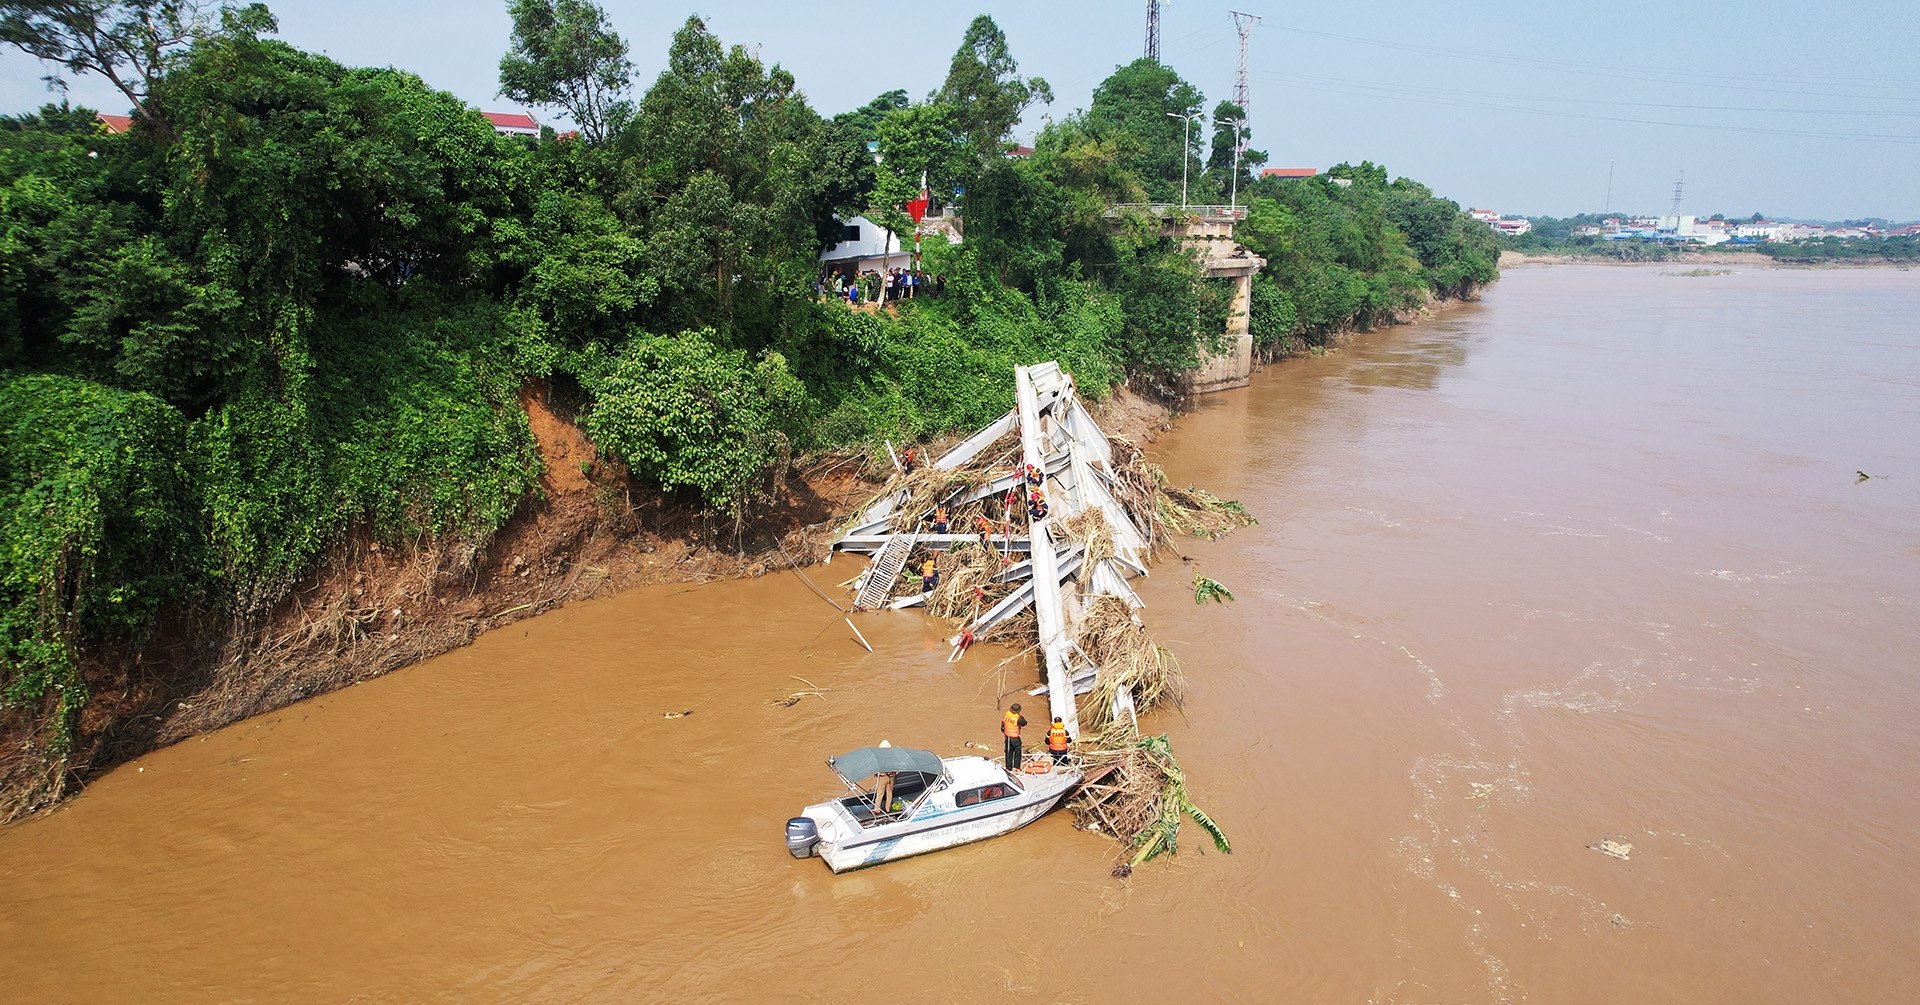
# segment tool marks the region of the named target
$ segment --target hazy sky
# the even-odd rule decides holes
[[[1466,204],[1519,213],[1563,215],[1607,206],[1617,211],[1665,212],[1677,177],[1685,171],[1684,212],[1920,219],[1920,15],[1901,0],[1613,0],[1589,3],[1380,0],[1368,3],[1179,0],[1162,9],[1162,59],[1216,101],[1231,94],[1237,49],[1228,9],[1263,15],[1250,46],[1253,142],[1277,166],[1313,166],[1371,159]],[[937,87],[968,20],[983,10],[1000,22],[1025,73],[1047,77],[1058,100],[1029,114],[1021,132],[1087,105],[1094,85],[1142,49],[1145,2],[919,4],[709,3],[700,11],[723,41],[748,45],[791,70],[816,107],[829,116],[897,86],[918,97]],[[509,25],[502,2],[438,0],[281,0],[271,3],[287,41],[351,64],[398,65],[484,109],[511,107],[494,96]],[[603,5],[630,44],[642,88],[660,72],[671,33],[692,9],[680,4],[610,0]],[[28,110],[46,100],[36,62],[10,49],[0,59],[0,111]],[[97,78],[74,81],[72,99],[119,112],[125,104]]]

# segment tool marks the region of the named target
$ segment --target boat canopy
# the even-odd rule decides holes
[[[899,747],[863,747],[829,759],[832,769],[850,784],[883,772],[924,774],[936,778],[944,772],[944,766],[940,757],[929,751]]]

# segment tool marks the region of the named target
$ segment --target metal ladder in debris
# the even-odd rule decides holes
[[[854,610],[874,609],[884,605],[890,598],[911,553],[917,533],[897,534],[890,538],[873,559],[855,600]]]

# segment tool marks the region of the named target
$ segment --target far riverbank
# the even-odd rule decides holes
[[[1779,260],[1758,251],[1724,251],[1718,250],[1684,251],[1662,259],[1627,260],[1606,256],[1563,253],[1525,252],[1506,250],[1501,253],[1499,265],[1502,270],[1519,267],[1564,265],[1639,266],[1709,265],[1791,269],[1912,269],[1915,263],[1875,259],[1858,259],[1807,261]]]

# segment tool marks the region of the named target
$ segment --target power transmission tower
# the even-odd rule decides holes
[[[1684,180],[1684,171],[1682,171],[1674,186],[1670,215],[1674,220],[1674,227],[1679,228],[1679,213],[1682,203]]]
[[[1232,100],[1241,110],[1243,117],[1249,112],[1250,98],[1248,58],[1249,40],[1254,28],[1261,20],[1258,16],[1242,12],[1230,11],[1238,36],[1238,65]]]
[[[1157,63],[1160,58],[1160,0],[1148,0],[1145,42],[1145,57]]]

